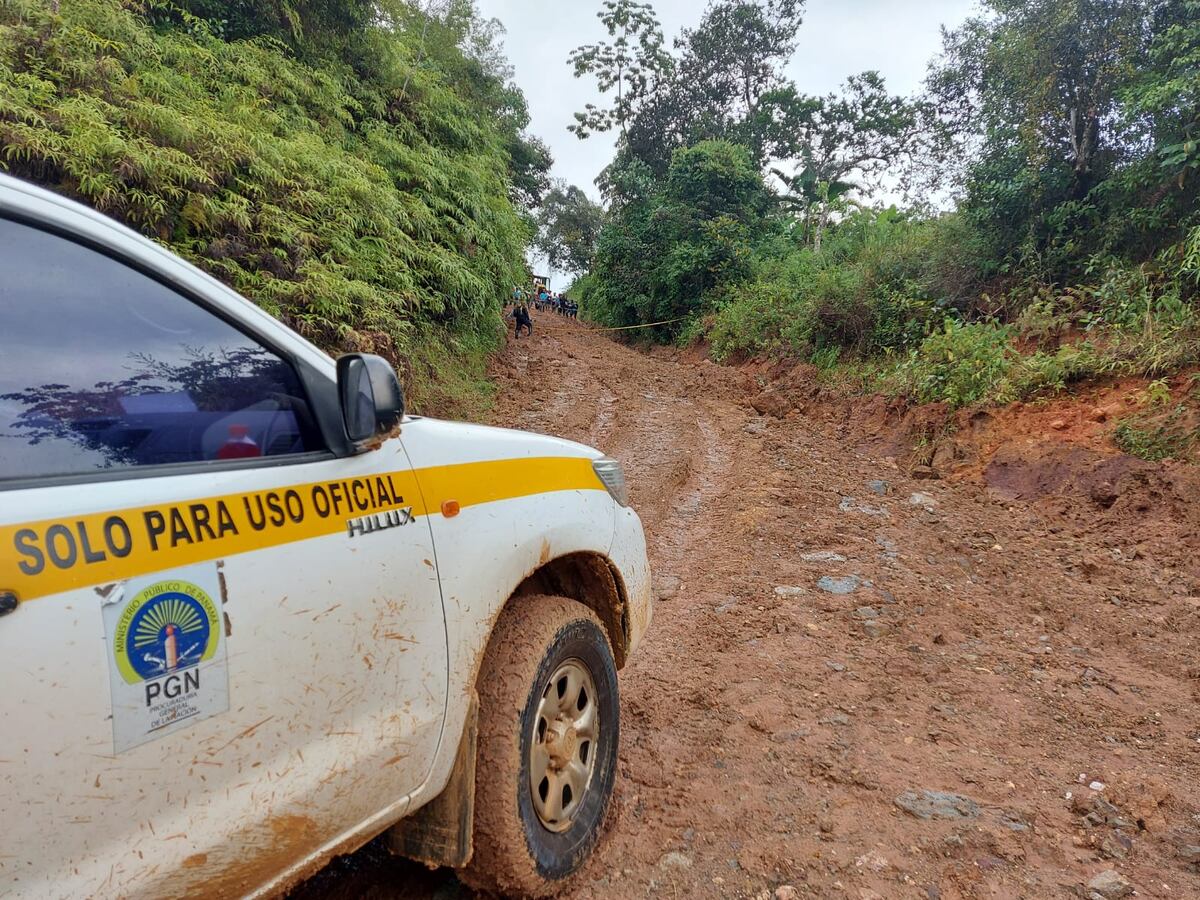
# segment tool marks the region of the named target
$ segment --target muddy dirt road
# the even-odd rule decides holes
[[[1200,681],[1200,606],[1194,529],[1107,525],[1090,505],[1056,498],[1028,504],[998,501],[979,483],[912,480],[897,463],[857,448],[850,428],[813,417],[759,417],[747,403],[748,375],[670,352],[647,356],[616,345],[579,325],[541,315],[533,339],[511,343],[495,368],[502,389],[494,416],[498,423],[559,434],[599,446],[623,461],[649,537],[660,598],[650,636],[622,675],[623,735],[616,807],[607,837],[568,892],[579,898],[765,896],[913,898],[1089,896],[1082,886],[1109,869],[1101,897],[1123,896],[1122,878],[1147,897],[1200,897]],[[369,848],[302,887],[299,896],[466,896],[452,876],[385,859]]]

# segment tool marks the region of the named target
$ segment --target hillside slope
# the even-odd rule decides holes
[[[481,375],[483,353],[496,342],[500,302],[524,271],[523,251],[530,234],[515,201],[520,131],[527,119],[521,95],[460,49],[462,31],[398,4],[409,20],[347,26],[326,34],[312,26],[290,44],[272,32],[226,40],[217,33],[229,23],[209,23],[167,3],[120,0],[4,0],[0,5],[0,163],[10,172],[79,199],[161,242],[215,275],[330,351],[357,349],[383,353],[403,365],[411,385],[428,393],[432,377],[423,366],[448,345],[456,362],[437,373],[445,379],[472,357]]]

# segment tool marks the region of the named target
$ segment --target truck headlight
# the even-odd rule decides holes
[[[612,497],[622,506],[628,506],[628,491],[624,472],[620,463],[614,459],[608,457],[604,457],[593,461],[592,465],[597,476],[605,486]]]

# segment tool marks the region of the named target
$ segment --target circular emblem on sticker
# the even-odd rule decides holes
[[[206,661],[215,654],[219,637],[219,618],[216,606],[206,592],[191,582],[173,580],[155,583],[140,591],[122,611],[114,635],[114,655],[118,670],[126,682],[132,684],[170,674]]]

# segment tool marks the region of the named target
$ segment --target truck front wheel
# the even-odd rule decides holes
[[[460,875],[471,886],[510,895],[543,896],[561,888],[561,882],[585,861],[599,838],[612,793],[619,740],[619,689],[614,659],[605,631],[592,610],[565,598],[540,595],[518,599],[502,611],[491,638],[479,676],[479,716],[472,860]]]

